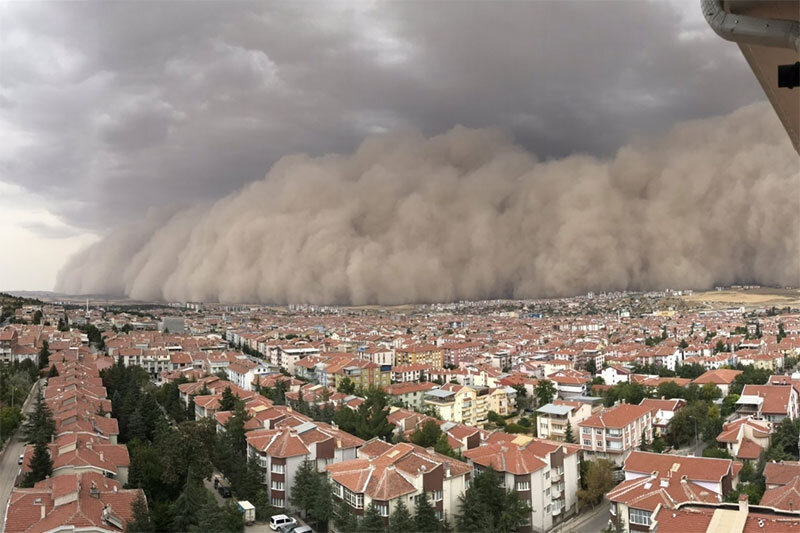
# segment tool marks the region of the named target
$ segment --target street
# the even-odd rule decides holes
[[[4,530],[6,510],[15,479],[19,471],[18,459],[19,455],[23,453],[25,443],[21,435],[21,427],[14,435],[10,437],[8,445],[0,458],[0,522],[2,526],[0,530]],[[23,413],[27,414],[32,412],[41,382],[41,379],[34,384],[31,393],[23,405]]]
[[[608,526],[610,503],[606,500],[599,506],[601,511],[594,515],[587,521],[581,524],[573,530],[568,530],[578,533],[597,533],[604,529]]]

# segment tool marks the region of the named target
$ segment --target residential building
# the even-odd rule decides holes
[[[608,459],[618,465],[622,465],[632,450],[639,448],[641,444],[642,436],[649,442],[653,439],[653,409],[647,406],[622,403],[613,407],[602,410],[580,423],[579,442],[587,458],[603,458]]]
[[[567,426],[570,426],[575,444],[579,438],[579,424],[590,417],[592,413],[591,404],[574,401],[556,400],[537,409],[537,435],[541,438],[565,442]]]
[[[633,451],[624,463],[623,469],[625,477],[624,481],[611,490],[607,496],[611,503],[610,516],[612,523],[620,525],[623,531],[648,531],[653,520],[653,516],[659,506],[671,508],[683,502],[700,502],[714,504],[722,502],[727,494],[736,487],[741,464],[728,459],[718,459],[670,455]]]
[[[522,533],[536,531],[549,531],[552,527],[578,511],[577,492],[580,486],[579,446],[538,439],[524,435],[511,435],[503,433],[494,433],[484,445],[463,452],[465,457],[474,467],[477,474],[482,469],[491,467],[502,474],[504,487],[517,493],[532,509],[528,523],[517,531]]]
[[[692,381],[692,383],[701,387],[706,384],[711,383],[717,386],[722,393],[723,397],[729,395],[730,386],[734,383],[736,376],[742,374],[742,371],[738,370],[719,368],[721,369],[709,370]]]
[[[368,442],[358,450],[358,458],[328,465],[327,469],[333,488],[334,497],[338,500],[342,500],[352,507],[354,515],[363,515],[366,508],[371,504],[375,504],[385,522],[401,500],[407,508],[413,508],[416,498],[427,495],[440,520],[448,519],[452,523],[459,504],[459,497],[467,488],[473,468],[465,463],[427,449],[409,443],[389,444],[383,441],[375,439]]]
[[[639,404],[652,409],[653,415],[653,422],[654,434],[657,436],[663,436],[668,433],[669,423],[677,411],[686,405],[686,401],[682,399],[659,399],[645,398]]]
[[[424,407],[425,394],[430,391],[437,388],[438,385],[428,382],[417,383],[413,382],[406,382],[402,383],[396,383],[384,388],[389,398],[390,403],[418,410],[422,410]]]
[[[770,436],[773,430],[772,423],[766,420],[756,419],[752,417],[745,417],[724,425],[721,433],[716,438],[717,442],[725,446],[727,452],[736,459],[744,461],[757,461],[762,453],[770,445]]]
[[[400,366],[418,364],[422,364],[437,369],[443,368],[444,364],[444,349],[438,346],[429,344],[416,344],[396,349],[395,356],[394,366]]]
[[[736,403],[737,409],[736,413],[739,418],[751,416],[765,419],[772,422],[779,422],[786,418],[793,420],[797,418],[798,394],[794,387],[790,385],[748,385],[744,386],[741,396]]]

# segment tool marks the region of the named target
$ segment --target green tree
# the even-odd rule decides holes
[[[436,421],[428,420],[410,436],[410,441],[415,444],[426,448],[434,446],[442,434],[442,432]]]
[[[557,390],[552,381],[546,379],[539,381],[535,389],[536,397],[537,395],[538,405],[542,406],[551,403],[556,396]]]
[[[132,513],[132,519],[128,521],[125,527],[125,533],[152,533],[154,530],[153,525],[151,521],[150,514],[147,504],[142,492],[139,492],[131,507]]]
[[[603,458],[598,460],[586,462],[585,488],[578,490],[578,499],[583,506],[589,506],[594,507],[601,501],[603,497],[615,484],[613,478],[613,464]]]
[[[29,465],[31,469],[26,475],[24,481],[24,486],[31,487],[36,483],[52,475],[52,471],[53,463],[47,445],[44,441],[37,441],[34,446],[34,452]]]
[[[715,384],[711,383],[706,383],[701,387],[700,392],[700,399],[702,400],[711,402],[722,397],[722,392]]]
[[[361,521],[358,531],[365,533],[383,533],[384,529],[383,520],[377,507],[371,502],[367,507],[367,508]]]
[[[173,531],[188,531],[199,525],[201,510],[210,503],[216,507],[211,496],[202,484],[201,477],[190,470],[187,475],[185,484],[183,490],[173,505]]]
[[[310,512],[310,517],[315,523],[317,532],[327,529],[328,522],[333,516],[334,511],[332,487],[326,473],[318,473],[313,503]]]
[[[501,486],[502,476],[491,467],[477,472],[470,487],[459,497],[459,510],[456,516],[456,530],[460,532],[475,533],[486,531],[515,531],[527,520],[530,515],[531,510],[524,501],[520,501],[519,495],[514,491],[507,491]]]
[[[56,428],[52,413],[44,400],[43,391],[39,388],[33,413],[28,418],[23,428],[24,434],[28,443],[48,442],[52,439]]]
[[[315,502],[315,496],[317,481],[317,474],[315,465],[310,460],[306,459],[301,463],[296,472],[293,486],[290,491],[290,500],[293,506],[301,510],[304,518],[307,517]]]
[[[409,533],[415,531],[415,523],[408,509],[401,499],[396,506],[389,519],[389,524],[387,529],[387,533]]]
[[[48,380],[50,378],[57,377],[59,374],[57,368],[55,364],[51,366],[47,376]]]
[[[724,398],[722,402],[721,415],[724,418],[726,418],[736,410],[736,403],[740,397],[738,394],[730,394]]]
[[[236,397],[233,393],[230,387],[226,387],[222,394],[220,401],[219,411],[233,411],[236,405]]]
[[[345,376],[344,378],[340,380],[337,386],[337,391],[346,394],[350,395],[355,394],[356,390],[355,384],[349,377]]]
[[[414,531],[424,533],[432,533],[437,531],[439,526],[439,521],[436,515],[436,511],[429,500],[426,492],[423,492],[416,497],[415,506]]]
[[[358,531],[358,520],[351,507],[347,503],[341,500],[336,503],[333,515],[333,521],[337,531],[344,533],[350,533]]]
[[[572,428],[571,423],[567,423],[565,433],[565,441],[568,443],[575,443],[575,440]]]
[[[49,345],[47,340],[42,341],[42,346],[39,353],[39,369],[49,368],[49,358],[51,354],[49,350]]]

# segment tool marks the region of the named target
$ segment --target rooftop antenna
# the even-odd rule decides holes
[[[86,313],[88,316],[89,312],[89,300],[87,296],[86,301]]]

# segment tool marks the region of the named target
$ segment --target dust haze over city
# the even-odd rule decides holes
[[[577,3],[534,2],[523,4],[442,4],[426,8],[402,3],[311,5],[166,5],[157,18],[127,6],[6,6],[2,128],[13,140],[2,152],[10,244],[24,259],[4,268],[5,288],[123,296],[144,300],[346,304],[388,304],[472,299],[564,296],[595,290],[702,288],[739,283],[797,286],[800,280],[798,226],[797,157],[739,50],[714,34],[697,6],[681,2]],[[61,254],[40,257],[44,246]]]

